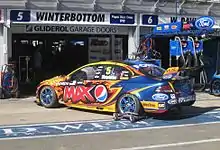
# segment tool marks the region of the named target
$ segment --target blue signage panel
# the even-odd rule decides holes
[[[10,20],[14,22],[30,22],[31,18],[31,16],[30,18],[31,14],[30,10],[11,10],[10,13]]]
[[[142,24],[145,25],[158,25],[158,16],[156,15],[142,15]]]
[[[110,24],[135,24],[135,15],[133,14],[123,14],[115,13],[111,13],[110,16]]]
[[[157,34],[158,33],[168,33],[181,32],[182,28],[182,24],[181,22],[177,22],[175,23],[161,24],[157,25],[153,30],[153,33]]]

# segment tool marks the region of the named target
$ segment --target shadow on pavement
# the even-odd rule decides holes
[[[89,110],[77,108],[68,107],[68,109],[80,111],[85,112],[97,114],[106,115],[111,115],[112,117],[113,113],[109,112],[103,112],[99,111]]]
[[[212,111],[216,109],[220,108],[220,107],[202,107],[190,106],[192,107],[187,107],[183,108],[181,112],[177,113],[173,113],[159,114],[153,115],[155,114],[151,114],[150,117],[154,119],[161,120],[170,120],[168,121],[177,120],[186,119],[191,118],[202,115],[205,113]]]
[[[153,119],[160,120],[171,121],[191,118],[202,115],[205,113],[212,111],[216,109],[220,108],[220,107],[200,107],[193,106],[189,107],[184,107],[180,113],[170,113],[172,112],[161,114],[153,114],[148,113],[146,114],[147,118],[151,118]],[[85,112],[97,114],[106,115],[112,116],[113,113],[104,112],[100,112],[89,110],[84,110],[76,108],[67,108],[70,109]]]

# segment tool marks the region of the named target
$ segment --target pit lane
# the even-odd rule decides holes
[[[68,150],[76,149],[83,150],[89,149],[100,150],[98,149],[121,150],[158,149],[172,149],[170,150],[178,149],[197,149],[198,147],[202,150],[210,149],[214,150],[218,150],[220,145],[220,134],[219,130],[220,124],[220,107],[219,98],[208,95],[206,94],[200,93],[196,95],[198,100],[193,107],[188,107],[184,109],[184,115],[180,118],[158,118],[156,119],[152,118],[136,125],[131,125],[128,120],[120,122],[110,127],[114,127],[114,130],[108,130],[100,129],[105,119],[108,123],[112,123],[112,116],[108,114],[89,112],[81,111],[73,109],[69,109],[65,107],[57,109],[47,109],[40,107],[33,103],[34,98],[23,99],[21,100],[14,99],[1,101],[0,118],[1,116],[0,124],[2,125],[0,130],[3,129],[18,128],[18,131],[23,131],[19,129],[26,127],[30,128],[37,124],[41,127],[39,131],[49,131],[42,127],[42,123],[51,126],[58,126],[65,130],[64,127],[59,124],[76,126],[76,122],[86,124],[93,123],[98,123],[92,125],[99,129],[95,131],[88,130],[82,134],[77,133],[71,129],[66,133],[63,134],[53,131],[54,137],[50,134],[37,136],[36,135],[23,135],[26,131],[20,134],[14,135],[15,138],[11,138],[9,134],[6,138],[0,131],[1,138],[0,142],[1,148],[11,150],[18,149],[27,150],[31,148],[33,150],[41,149]],[[16,124],[33,124],[31,125],[23,125],[19,126]],[[87,126],[88,129],[92,127],[91,126]],[[89,121],[82,121],[84,120],[91,120]],[[71,125],[69,121],[73,123]],[[124,124],[124,129],[122,125],[122,124]],[[42,143],[40,147],[39,143]]]

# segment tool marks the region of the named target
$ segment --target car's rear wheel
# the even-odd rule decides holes
[[[211,85],[211,88],[213,95],[218,96],[220,96],[220,80],[216,79],[218,80],[214,80]]]
[[[58,106],[59,105],[58,101],[57,96],[53,88],[49,86],[45,86],[40,90],[39,97],[41,105],[47,108],[53,108]]]
[[[134,113],[139,114],[141,109],[141,105],[138,99],[135,95],[129,94],[123,94],[122,97],[121,95],[117,101],[117,112],[120,113]]]

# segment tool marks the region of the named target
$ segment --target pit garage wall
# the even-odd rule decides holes
[[[8,39],[7,41],[7,36],[4,36],[8,34],[7,31],[7,27],[4,23],[5,13],[4,11],[0,9],[0,67],[7,62],[7,57],[8,59],[7,52],[7,45]]]
[[[122,58],[122,56],[119,57],[119,56],[114,53],[114,50],[118,49],[115,43],[117,39],[118,40],[120,39],[116,38],[115,39],[115,35],[128,35],[129,33],[129,27],[125,26],[111,26],[103,25],[105,26],[95,25],[71,25],[65,24],[67,25],[47,24],[12,24],[11,27],[11,33],[14,34],[64,34],[76,34],[93,35],[95,36],[88,38],[90,39],[94,38],[98,40],[102,39],[104,38],[99,38],[94,35],[110,35],[110,38],[105,39],[109,42],[107,50],[112,52],[112,54],[110,54],[113,59],[117,59],[117,60]],[[89,62],[90,62],[94,61],[90,59],[93,55],[90,52],[93,47],[89,45]],[[101,46],[97,48],[101,50],[99,51],[102,51],[107,48]],[[109,59],[110,58],[106,55],[107,56],[101,56],[97,57],[97,59],[100,57],[107,59]],[[9,57],[11,57],[12,53],[13,52],[9,51]],[[122,50],[121,55],[123,54],[123,50],[121,47],[120,50]]]
[[[92,35],[97,34],[105,35],[106,34],[110,35],[113,42],[116,35],[128,35],[128,52],[131,53],[136,50],[136,48],[139,44],[139,18],[138,14],[127,13],[123,13],[93,12],[69,12],[49,11],[27,10],[7,10],[7,21],[11,23],[10,34],[17,33],[54,33],[77,34],[88,34]],[[82,17],[85,14],[89,14],[91,16],[97,13],[98,17],[91,17],[86,19]],[[11,44],[9,47],[9,57],[12,55]],[[65,17],[60,17],[57,20],[57,14]],[[78,29],[81,27],[89,29],[85,30]],[[114,49],[114,43],[112,43],[112,49]],[[67,17],[67,21],[65,16],[73,16],[71,17]],[[49,18],[45,16],[51,16]],[[80,15],[81,17],[76,17]]]

